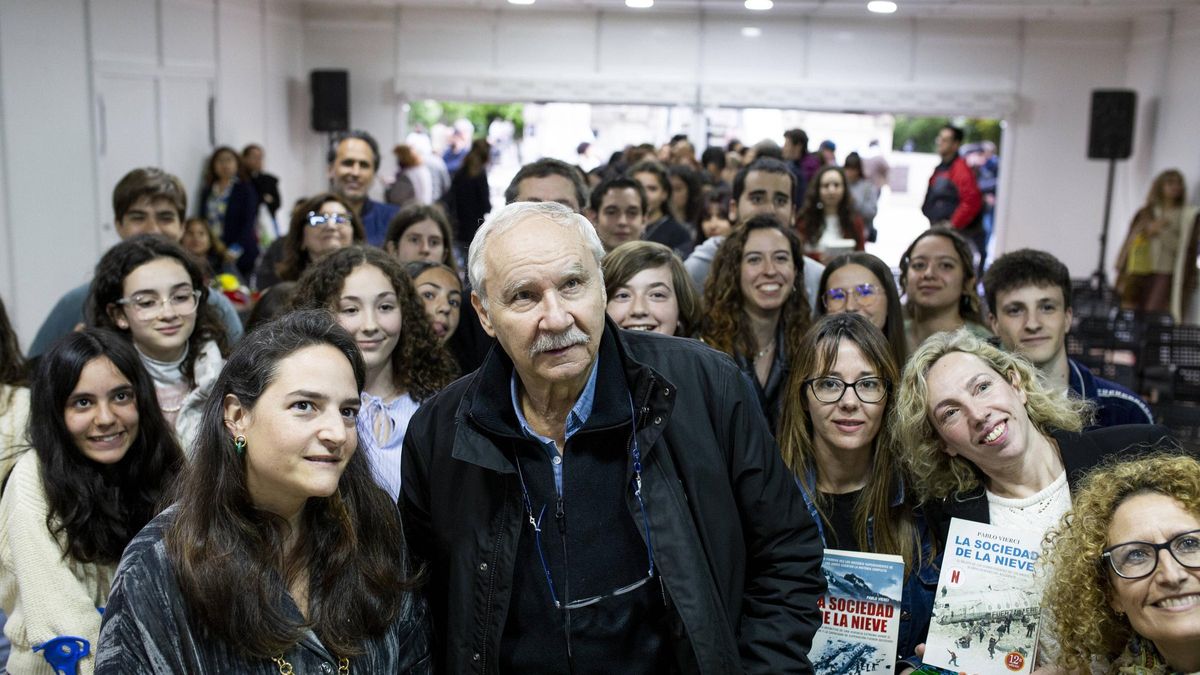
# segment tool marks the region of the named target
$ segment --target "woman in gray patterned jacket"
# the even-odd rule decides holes
[[[206,407],[193,459],[179,486],[177,501],[148,525],[127,547],[117,571],[100,636],[95,673],[426,673],[430,670],[428,623],[423,602],[414,593],[397,507],[373,483],[366,455],[357,452],[355,421],[365,374],[362,358],[353,340],[325,311],[298,311],[256,330],[237,346],[221,374]]]

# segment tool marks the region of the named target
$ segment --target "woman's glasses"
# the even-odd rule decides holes
[[[350,220],[347,215],[338,213],[325,213],[309,212],[307,215],[307,222],[310,227],[318,227],[328,224],[337,226],[350,224]]]
[[[835,377],[828,376],[808,379],[803,382],[804,386],[809,387],[815,397],[822,403],[836,403],[840,401],[848,388],[853,389],[861,403],[878,403],[886,396],[890,383],[882,377],[870,377],[862,378],[854,382],[847,382]]]
[[[1194,530],[1177,535],[1165,543],[1131,542],[1116,545],[1105,549],[1101,556],[1101,560],[1106,560],[1117,575],[1126,579],[1139,579],[1149,576],[1156,570],[1159,558],[1159,551],[1166,549],[1177,562],[1184,567],[1193,569],[1200,568],[1200,530]]]
[[[190,315],[196,311],[202,291],[188,289],[175,292],[164,298],[152,293],[140,293],[131,297],[118,299],[115,304],[124,306],[130,310],[134,317],[140,321],[146,321],[154,319],[160,316],[168,303],[176,315],[183,316]]]
[[[846,306],[851,295],[856,298],[859,306],[871,306],[879,296],[881,291],[877,286],[869,283],[855,285],[850,288],[830,288],[823,294],[822,299],[827,309],[835,312],[843,310]]]

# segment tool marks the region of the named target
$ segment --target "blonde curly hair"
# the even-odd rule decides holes
[[[1110,605],[1112,590],[1109,573],[1100,560],[1107,541],[1108,527],[1116,509],[1130,497],[1145,493],[1156,493],[1175,499],[1189,512],[1200,518],[1200,461],[1190,456],[1158,454],[1135,460],[1111,463],[1092,472],[1083,482],[1073,498],[1072,508],[1047,538],[1049,568],[1051,573],[1043,599],[1061,647],[1058,665],[1072,671],[1088,672],[1095,656],[1111,661],[1121,654],[1134,632],[1127,618],[1116,614]]]
[[[913,477],[915,489],[923,500],[947,497],[953,493],[967,493],[981,484],[981,472],[975,464],[960,456],[951,456],[943,451],[944,444],[928,417],[928,371],[939,359],[955,351],[975,355],[1009,381],[1016,381],[1027,397],[1025,408],[1029,418],[1039,433],[1046,435],[1051,429],[1079,431],[1090,418],[1092,407],[1087,401],[1059,394],[1046,385],[1036,367],[1018,355],[1000,350],[965,329],[932,335],[911,355],[904,369],[894,414],[891,419],[895,435],[901,440],[900,446],[904,461]]]

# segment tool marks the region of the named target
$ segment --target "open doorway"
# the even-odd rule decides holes
[[[879,237],[866,248],[895,268],[908,244],[930,224],[921,212],[929,177],[940,161],[933,142],[940,127],[951,123],[964,129],[963,155],[975,171],[985,197],[985,227],[991,228],[1001,161],[997,151],[1004,125],[1003,120],[936,116],[917,116],[851,112],[837,113],[774,108],[746,108],[549,102],[504,104],[414,100],[405,106],[404,128],[408,133],[428,136],[435,152],[445,153],[458,126],[492,142],[492,161],[487,171],[495,205],[503,202],[503,190],[522,165],[542,157],[553,157],[582,167],[585,171],[608,162],[612,154],[641,143],[664,144],[677,134],[686,134],[699,152],[710,146],[725,147],[732,139],[750,145],[767,138],[780,143],[787,129],[801,128],[807,131],[811,153],[825,140],[833,145],[833,158],[840,166],[852,151],[864,159],[879,159],[888,168],[880,192],[875,225]]]

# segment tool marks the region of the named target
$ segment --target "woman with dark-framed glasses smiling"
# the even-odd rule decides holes
[[[1073,507],[1058,529],[1051,557],[1053,573],[1044,598],[1062,647],[1059,666],[1080,672],[1157,674],[1200,672],[1200,464],[1195,457],[1162,455],[1106,466],[1090,475],[1075,496]]]
[[[321,193],[298,203],[293,210],[289,229],[283,241],[281,258],[276,265],[261,264],[257,272],[256,285],[261,291],[282,281],[297,281],[313,263],[331,253],[356,243],[361,244],[365,242],[365,234],[361,221],[347,202],[333,193]]]
[[[816,522],[826,548],[901,555],[906,571],[898,647],[899,669],[919,665],[914,652],[927,631],[939,573],[932,563],[935,554],[925,523],[905,486],[897,439],[885,422],[895,406],[891,390],[900,372],[882,333],[863,316],[845,312],[823,317],[805,334],[788,388],[779,439],[784,462],[793,470],[812,519]]]
[[[88,320],[91,325],[116,331],[131,340],[154,382],[159,405],[186,453],[196,435],[203,406],[224,363],[227,339],[223,326],[207,299],[208,292],[199,262],[177,244],[157,235],[141,235],[121,242],[108,251],[97,265],[88,303]]]
[[[898,366],[902,368],[907,358],[908,350],[900,298],[891,269],[879,257],[863,252],[854,252],[836,257],[827,264],[820,280],[818,291],[818,315],[848,312],[862,315],[883,332]]]

